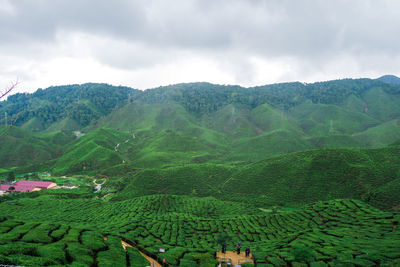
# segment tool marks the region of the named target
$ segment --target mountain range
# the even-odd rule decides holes
[[[247,88],[236,86],[201,83],[178,84],[141,91],[126,87],[101,84],[68,85],[39,89],[34,94],[20,93],[9,96],[7,100],[0,102],[0,114],[8,114],[1,117],[0,140],[0,173],[16,172],[47,171],[58,175],[73,174],[99,174],[111,176],[133,176],[130,180],[147,181],[157,174],[165,177],[169,184],[173,184],[179,172],[188,185],[176,190],[168,186],[166,192],[184,194],[217,195],[223,199],[224,191],[238,197],[242,194],[253,192],[253,201],[271,204],[288,203],[293,204],[338,197],[363,198],[374,201],[382,195],[382,187],[392,195],[398,192],[387,184],[398,185],[400,176],[398,156],[400,133],[400,79],[389,75],[376,79],[347,79],[307,84],[298,82],[276,84]],[[138,192],[151,192],[159,190],[160,185],[148,183],[145,188],[137,187]],[[286,196],[296,188],[308,191],[292,201]],[[396,207],[399,203],[386,200],[377,201],[377,206],[388,208]],[[205,182],[195,186],[190,182],[195,176]],[[321,186],[327,189],[315,194]]]
[[[61,185],[56,189],[21,193],[15,192],[0,194],[0,263],[9,266],[146,266],[156,261],[163,266],[212,266],[235,259],[238,253],[230,253],[240,244],[245,248],[251,248],[251,259],[244,256],[234,262],[244,266],[397,266],[400,262],[400,128],[400,79],[389,75],[376,79],[348,79],[314,83],[286,83],[247,88],[237,86],[194,83],[172,85],[141,91],[126,87],[101,84],[66,85],[41,89],[32,94],[15,94],[0,103],[0,180],[47,180]],[[228,253],[220,254],[221,244],[226,244]]]

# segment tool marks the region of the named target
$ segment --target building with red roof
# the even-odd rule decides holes
[[[13,192],[11,191],[20,192],[27,192],[38,191],[44,189],[50,189],[54,188],[58,185],[57,184],[53,182],[43,181],[28,181],[24,180],[26,181],[19,181],[14,184],[4,184],[0,186],[0,191],[4,191]]]

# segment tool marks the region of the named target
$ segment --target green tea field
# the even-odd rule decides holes
[[[162,263],[163,258],[171,266],[215,266],[214,253],[220,249],[222,242],[227,242],[229,250],[234,250],[236,243],[241,242],[243,247],[250,247],[257,266],[363,266],[392,266],[400,263],[400,231],[397,227],[400,219],[400,215],[396,213],[381,211],[360,201],[344,199],[316,202],[297,209],[263,209],[236,202],[223,201],[210,197],[203,198],[171,195],[155,195],[138,197],[122,201],[108,201],[84,195],[59,194],[54,190],[47,193],[32,193],[24,198],[20,196],[0,203],[0,213],[8,216],[1,219],[0,258],[4,263],[18,265],[54,265],[67,264],[73,266],[138,266],[136,257],[143,261],[135,249],[124,252],[121,245],[121,239],[134,245],[141,251]],[[166,252],[160,253],[159,248],[164,248]]]

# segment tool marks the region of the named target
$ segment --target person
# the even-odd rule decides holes
[[[241,246],[241,245],[242,244],[238,243],[236,248],[238,256],[240,254]]]
[[[248,257],[250,256],[250,249],[248,246],[245,250],[245,256]]]
[[[225,241],[222,245],[222,253],[224,253],[225,255],[226,251],[227,245]]]

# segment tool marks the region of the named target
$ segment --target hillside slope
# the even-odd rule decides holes
[[[284,206],[296,206],[314,201],[341,198],[363,199],[380,208],[388,209],[397,208],[400,203],[400,199],[395,197],[398,192],[398,182],[400,178],[400,145],[379,149],[327,149],[306,151],[273,158],[242,166],[235,166],[212,164],[191,164],[183,166],[163,169],[147,169],[126,178],[127,186],[116,199],[126,199],[134,196],[158,193],[201,196],[207,196],[211,195],[221,199],[233,200],[255,204],[261,206],[279,205]]]
[[[318,148],[375,148],[387,146],[399,139],[400,97],[400,87],[377,80],[365,79],[345,79],[311,84],[293,83],[278,84],[247,88],[237,86],[197,83],[179,84],[141,91],[123,87],[116,87],[103,84],[90,84],[54,87],[38,91],[33,94],[17,94],[9,97],[7,101],[0,102],[0,114],[8,113],[8,117],[14,120],[17,125],[30,132],[49,133],[60,131],[70,134],[75,131],[88,134],[97,129],[107,129],[135,136],[123,152],[113,153],[103,152],[107,155],[118,155],[118,160],[127,162],[130,168],[160,168],[198,163],[231,164],[245,164],[281,155]],[[37,161],[55,160],[59,155],[71,153],[72,149],[80,149],[75,158],[66,156],[59,160],[55,168],[60,174],[62,170],[87,170],[82,167],[70,169],[61,165],[74,165],[76,160],[84,158],[84,151],[90,154],[95,146],[84,149],[77,146],[71,147],[66,145],[57,147],[62,152],[38,156]],[[25,164],[25,161],[4,162],[2,166],[13,166]],[[8,141],[18,147],[23,145],[23,140]],[[17,150],[17,157],[26,158],[21,150]],[[0,150],[7,151],[7,146],[2,146]],[[109,146],[114,146],[114,139]],[[86,156],[90,159],[95,154]],[[5,122],[2,116],[1,122]]]
[[[57,130],[61,130],[81,128],[88,125],[103,116],[110,113],[114,108],[119,107],[125,104],[129,97],[134,95],[140,91],[129,88],[120,86],[119,87],[102,84],[87,83],[89,84],[57,86],[44,89],[39,89],[32,94],[23,93],[19,93],[9,96],[7,100],[0,102],[0,110],[1,114],[7,113],[8,117],[8,124],[12,123],[18,126],[21,126],[32,131],[42,131],[58,123],[59,125],[52,127],[52,131]],[[1,115],[0,124],[5,123],[5,118]],[[69,123],[59,123],[65,119],[71,120]]]
[[[50,133],[33,133],[17,127],[0,127],[0,167],[8,167],[39,163],[45,162],[58,157],[62,154],[63,148],[63,144],[67,143],[74,139],[74,136],[68,132],[58,131]]]

